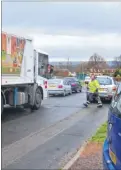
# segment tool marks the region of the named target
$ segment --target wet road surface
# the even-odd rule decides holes
[[[108,104],[104,104],[103,110],[96,108],[96,105],[93,105],[86,109],[82,105],[85,100],[85,93],[80,93],[65,97],[52,97],[44,102],[42,108],[38,111],[31,113],[28,111],[24,111],[20,109],[16,110],[14,109],[6,110],[2,121],[2,154],[3,158],[2,167],[6,169],[46,169],[50,168],[54,169],[61,168],[72,156],[86,139],[95,132],[97,127],[106,120],[107,116]]]
[[[25,111],[21,110],[23,109],[6,109],[6,110],[3,117],[2,124],[2,144],[3,148],[4,146],[21,139],[22,138],[37,130],[37,129],[41,129],[47,127],[56,122],[65,118],[81,109],[83,107],[82,104],[85,97],[85,93],[77,93],[79,94],[74,94],[70,96],[62,97],[52,97],[44,101],[43,105],[42,106],[39,110],[32,113],[29,110]]]

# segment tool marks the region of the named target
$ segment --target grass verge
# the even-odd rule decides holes
[[[91,136],[93,137],[89,140],[92,142],[104,142],[105,138],[106,138],[107,130],[107,122],[105,122],[105,123],[101,125],[94,136]]]

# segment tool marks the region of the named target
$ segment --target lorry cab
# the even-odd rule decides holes
[[[35,63],[34,65],[35,69],[34,67],[35,80],[38,85],[38,86],[42,88],[42,98],[43,100],[48,98],[48,78],[47,80],[48,71],[49,55],[45,52],[41,51],[37,49],[35,50],[34,48],[34,63]]]
[[[120,84],[115,95],[112,100],[112,102],[109,109],[108,118],[107,135],[107,137],[104,143],[103,150],[103,163],[104,169],[113,169],[117,170],[121,169],[121,82]]]

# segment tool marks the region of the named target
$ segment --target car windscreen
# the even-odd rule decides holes
[[[75,82],[77,80],[73,78],[66,78],[63,80],[65,80],[69,82]]]
[[[111,109],[114,114],[116,114],[120,119],[121,117],[121,94],[117,95],[116,94],[115,98],[113,98],[111,105]]]
[[[48,84],[60,84],[62,80],[54,79],[50,80],[49,79]]]
[[[98,80],[100,85],[112,85],[112,81],[111,78],[105,77],[97,77],[97,81]]]

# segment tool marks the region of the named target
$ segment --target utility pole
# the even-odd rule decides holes
[[[84,63],[82,63],[82,67],[83,79],[84,81]]]
[[[69,69],[69,58],[68,56],[67,63],[67,69]]]

